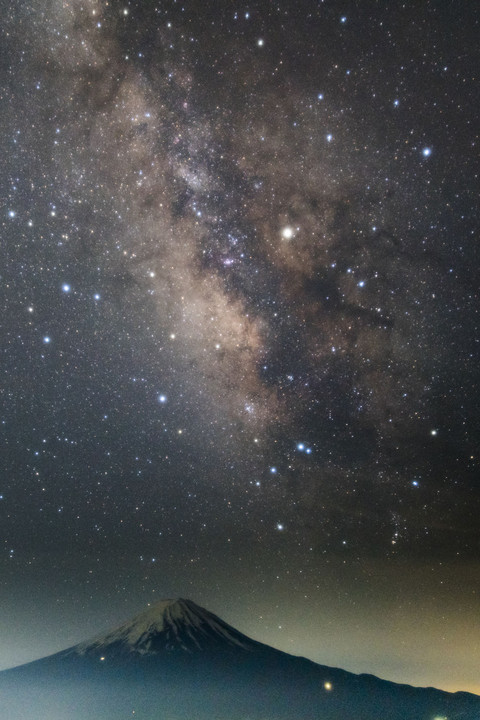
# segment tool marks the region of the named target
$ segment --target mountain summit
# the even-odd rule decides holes
[[[465,693],[448,693],[431,688],[418,688],[393,683],[368,675],[355,675],[340,669],[316,664],[304,658],[295,657],[248,638],[216,616],[189,600],[169,599],[157,603],[127,622],[95,638],[43,659],[0,673],[0,719],[6,720],[116,720],[133,716],[141,720],[272,720],[347,720],[480,720],[480,697]]]
[[[163,651],[172,652],[181,650],[191,652],[217,650],[221,648],[239,648],[253,651],[262,646],[236,630],[215,615],[186,599],[168,599],[161,601],[150,607],[129,621],[100,636],[65,651],[65,655],[74,653],[84,656],[98,656],[106,657],[134,654],[143,655],[154,655]]]

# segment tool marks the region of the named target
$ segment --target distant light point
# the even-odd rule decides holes
[[[432,436],[436,436],[438,435],[438,431],[437,429],[433,429],[430,431],[430,435]]]
[[[67,294],[71,292],[71,287],[69,284],[65,283],[62,286],[62,291]]]
[[[284,525],[281,523],[277,523],[276,527],[278,531],[283,531],[284,529]]]
[[[50,344],[51,342],[51,338],[48,336],[44,336],[43,339],[43,343],[46,344]]]
[[[257,46],[259,47],[263,47],[265,42],[264,39],[261,38],[257,40]]]
[[[328,681],[324,683],[324,686],[325,690],[330,691],[333,689],[333,686],[331,682]]]
[[[277,468],[275,467],[270,467],[270,473],[272,474],[276,474],[277,472]]]
[[[12,219],[16,217],[16,211],[14,210],[9,210],[8,213],[8,217]]]
[[[158,397],[158,401],[160,404],[164,404],[167,402],[167,398],[166,395],[162,394],[161,393]]]
[[[427,157],[431,156],[432,152],[432,149],[429,147],[425,147],[422,151],[422,155],[425,157]]]
[[[326,135],[326,141],[330,143],[333,139],[333,135],[329,133],[329,134]]]

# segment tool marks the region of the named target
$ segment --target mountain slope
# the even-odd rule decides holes
[[[292,656],[250,639],[214,615],[188,600],[165,600],[148,609],[128,622],[98,637],[41,660],[0,673],[0,717],[4,720],[92,720],[118,720],[131,717],[152,720],[349,720],[480,720],[480,697],[464,693],[451,694],[430,688],[416,688],[392,683],[367,675],[357,675]]]

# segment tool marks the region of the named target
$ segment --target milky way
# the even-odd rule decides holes
[[[36,573],[48,566],[52,598],[67,606],[78,591],[118,596],[117,606],[162,589],[162,572],[169,586],[191,582],[196,600],[221,581],[214,568],[237,566],[231,581],[250,601],[280,573],[313,613],[324,569],[343,595],[340,566],[355,568],[344,586],[352,598],[358,573],[369,595],[370,563],[399,563],[395,578],[414,562],[423,592],[439,567],[465,568],[478,554],[477,443],[478,353],[473,96],[471,65],[474,19],[427,2],[419,8],[380,8],[374,3],[256,3],[249,5],[54,1],[5,7],[2,156],[4,197],[2,225],[3,341],[3,529],[8,576],[1,593],[16,596],[11,588],[37,587]],[[456,599],[471,611],[470,587]],[[119,582],[107,581],[111,564],[118,564]],[[465,53],[459,54],[450,34],[464,39]],[[204,579],[186,581],[192,563]],[[60,576],[72,589],[58,588]],[[436,590],[426,603],[428,617]]]

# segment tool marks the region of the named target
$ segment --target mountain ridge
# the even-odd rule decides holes
[[[432,688],[419,688],[393,683],[367,674],[357,675],[341,669],[317,664],[310,660],[288,654],[252,639],[190,600],[179,598],[160,601],[127,621],[91,639],[44,658],[0,673],[0,717],[4,720],[88,720],[116,720],[132,716],[146,720],[296,720],[387,720],[480,720],[480,697],[469,693],[450,693]]]

